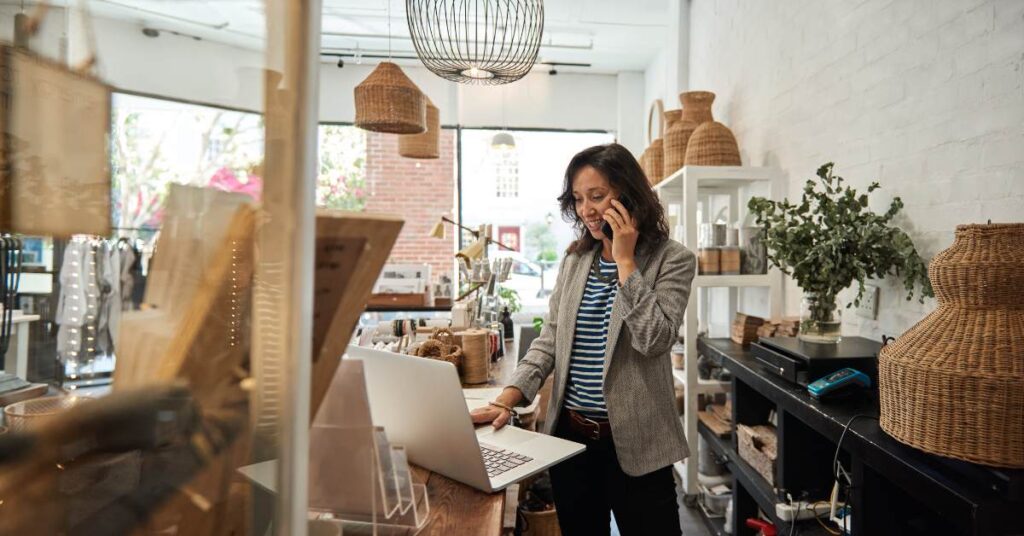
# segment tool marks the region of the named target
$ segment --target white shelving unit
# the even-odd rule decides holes
[[[697,254],[698,234],[698,208],[700,203],[706,207],[702,214],[705,221],[711,217],[712,198],[726,201],[730,221],[739,221],[746,213],[746,200],[755,195],[769,196],[773,199],[782,199],[782,186],[778,171],[774,168],[749,167],[685,166],[654,187],[667,212],[676,206],[682,231],[673,228],[673,236]],[[745,288],[768,288],[769,316],[776,319],[781,316],[782,276],[776,269],[770,269],[769,273],[761,275],[697,275],[694,279],[684,321],[686,345],[685,370],[674,370],[674,378],[685,387],[685,401],[684,424],[692,462],[675,465],[682,478],[687,494],[695,494],[697,489],[698,422],[697,411],[698,394],[728,392],[729,383],[699,379],[697,368],[697,345],[698,321],[701,310],[709,317],[712,306],[717,304],[709,297],[713,288],[729,288],[728,317],[730,321],[739,308],[740,297],[739,290]]]

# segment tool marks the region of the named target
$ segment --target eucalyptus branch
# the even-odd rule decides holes
[[[829,162],[818,169],[816,178],[805,183],[798,205],[787,200],[777,201],[759,197],[753,197],[747,205],[764,231],[769,261],[796,281],[802,289],[833,300],[839,292],[856,282],[859,289],[851,305],[859,305],[865,293],[865,280],[895,275],[902,279],[908,300],[912,299],[916,288],[920,284],[919,301],[934,295],[927,274],[927,267],[907,234],[891,223],[903,207],[902,199],[895,197],[885,213],[878,214],[868,209],[869,194],[881,188],[877,182],[870,183],[865,194],[860,194],[850,186],[843,186],[844,179],[833,174],[834,163]]]

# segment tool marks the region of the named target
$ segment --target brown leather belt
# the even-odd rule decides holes
[[[611,430],[609,421],[605,420],[596,420],[589,418],[574,410],[568,409],[564,409],[564,415],[571,429],[585,438],[592,440],[599,440],[607,438],[611,436]]]

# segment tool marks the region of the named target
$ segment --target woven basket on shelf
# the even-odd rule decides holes
[[[399,154],[403,157],[421,159],[439,159],[439,140],[440,128],[439,109],[424,95],[426,109],[426,131],[420,134],[399,135]]]
[[[645,148],[641,155],[637,159],[643,171],[649,182],[650,182],[651,173],[650,172],[650,162],[649,149]]]
[[[711,120],[699,126],[688,140],[685,161],[686,165],[719,166],[740,166],[741,162],[737,143],[731,131],[725,125]]]
[[[933,258],[928,274],[938,299],[938,308],[879,352],[880,423],[884,430],[899,441],[930,453],[997,467],[1024,468],[1024,345],[1024,224],[958,225],[953,245]]]
[[[415,351],[415,355],[428,358],[441,360],[449,362],[453,364],[461,374],[464,367],[464,353],[461,347],[456,344],[457,340],[449,328],[435,328],[430,338],[422,343]]]
[[[397,134],[418,134],[426,131],[426,106],[421,91],[396,64],[382,61],[372,73],[354,89],[356,118],[354,123],[357,127],[372,131]]]
[[[666,176],[671,175],[684,166],[687,144],[694,130],[699,126],[697,124],[680,118],[667,128],[664,138],[664,172]]]
[[[649,111],[647,131],[648,135],[649,145],[645,153],[647,157],[646,167],[645,171],[649,181],[653,186],[660,182],[664,177],[664,162],[663,141],[662,136],[664,132],[664,115],[663,104],[660,99],[656,99],[653,103]],[[658,121],[658,137],[655,138],[653,134],[653,127],[655,117]]]
[[[673,167],[676,160],[680,161],[686,156],[684,151],[682,155],[678,155],[679,149],[678,144],[670,145],[669,138],[670,134],[680,121],[682,111],[679,109],[665,111],[663,115],[665,123],[665,128],[663,138],[663,158],[662,173],[664,177],[670,176],[682,166],[680,165]]]
[[[679,121],[669,127],[666,131],[664,138],[664,148],[665,154],[664,173],[668,176],[684,166],[688,142],[693,133],[701,123],[712,121],[711,105],[715,97],[714,93],[703,91],[682,92],[679,98],[683,106]]]

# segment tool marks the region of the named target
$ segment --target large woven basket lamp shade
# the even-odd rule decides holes
[[[938,308],[892,343],[884,347],[879,355],[880,427],[901,442],[933,454],[997,467],[1024,468],[1024,289],[1024,224],[959,225],[953,245],[936,256],[931,263],[928,274],[938,299]]]
[[[440,151],[439,144],[440,126],[439,109],[424,95],[426,103],[426,122],[427,130],[421,134],[399,135],[399,153],[402,157],[420,159],[438,159]]]
[[[355,88],[355,125],[366,130],[378,132],[398,134],[418,134],[426,131],[426,109],[425,100],[420,90],[405,74],[398,65],[390,62],[381,62],[373,72]]]

